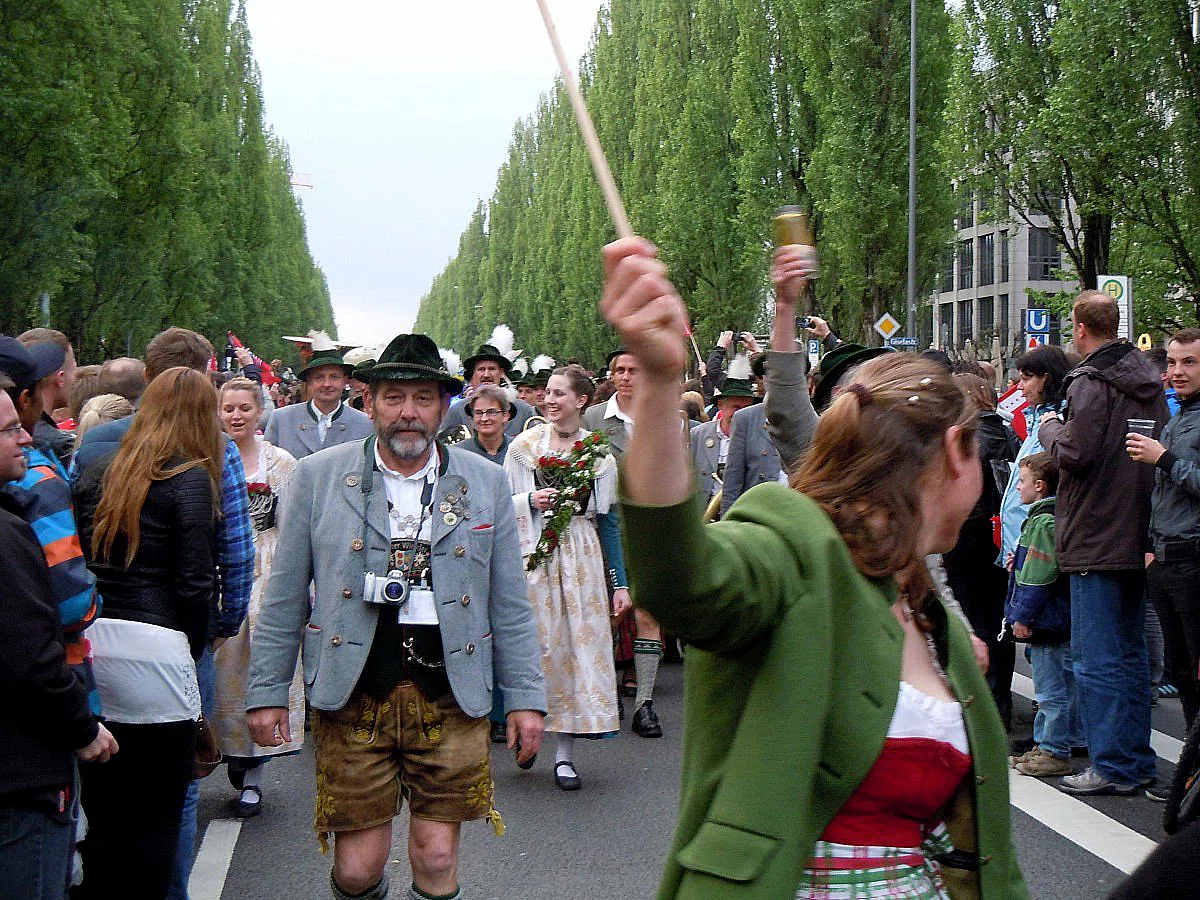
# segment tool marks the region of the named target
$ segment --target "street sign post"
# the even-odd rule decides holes
[[[893,347],[910,349],[915,348],[919,345],[918,339],[914,337],[908,337],[898,336],[886,340],[886,344]]]
[[[1049,334],[1051,326],[1051,311],[1047,309],[1042,309],[1030,308],[1025,310],[1025,331],[1029,334]]]
[[[821,341],[817,339],[809,339],[807,343],[807,352],[810,368],[814,368],[819,364],[821,355]]]
[[[874,324],[874,330],[886,341],[897,335],[901,328],[901,323],[897,320],[889,313],[884,313]]]
[[[1126,276],[1114,275],[1097,275],[1097,286],[1098,290],[1115,300],[1118,306],[1120,316],[1117,337],[1129,340],[1133,339],[1134,318],[1133,307],[1133,292],[1130,278]]]

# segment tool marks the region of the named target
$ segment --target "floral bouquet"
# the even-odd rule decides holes
[[[536,546],[526,562],[526,571],[532,571],[546,560],[558,547],[570,524],[572,517],[583,512],[591,496],[595,465],[611,453],[607,436],[599,432],[594,432],[574,444],[567,457],[543,456],[536,461],[543,482],[557,490],[552,507],[544,513],[544,524]]]

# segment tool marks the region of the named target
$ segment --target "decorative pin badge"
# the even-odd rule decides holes
[[[451,503],[447,501],[443,501],[439,506],[439,510],[443,513],[450,512],[453,508]]]
[[[466,551],[465,546],[461,545],[456,545],[453,552],[455,557],[460,558],[464,556]]]
[[[347,475],[345,478],[345,484],[350,487],[356,487],[359,483],[359,477],[355,475]]]
[[[715,446],[715,438],[710,437],[705,440],[705,445],[707,448],[711,448]]]
[[[457,515],[452,512],[447,512],[442,519],[447,526],[451,527],[455,526],[459,520]]]

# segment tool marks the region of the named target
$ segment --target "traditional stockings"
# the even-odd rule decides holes
[[[652,700],[656,676],[663,653],[664,643],[660,640],[639,639],[634,640],[634,662],[637,679],[637,689],[634,705],[635,712],[647,701]]]

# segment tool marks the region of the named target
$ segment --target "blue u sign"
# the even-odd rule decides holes
[[[1038,309],[1030,308],[1026,310],[1026,332],[1031,334],[1040,333],[1047,333],[1050,331],[1051,319],[1051,312],[1047,309]]]

